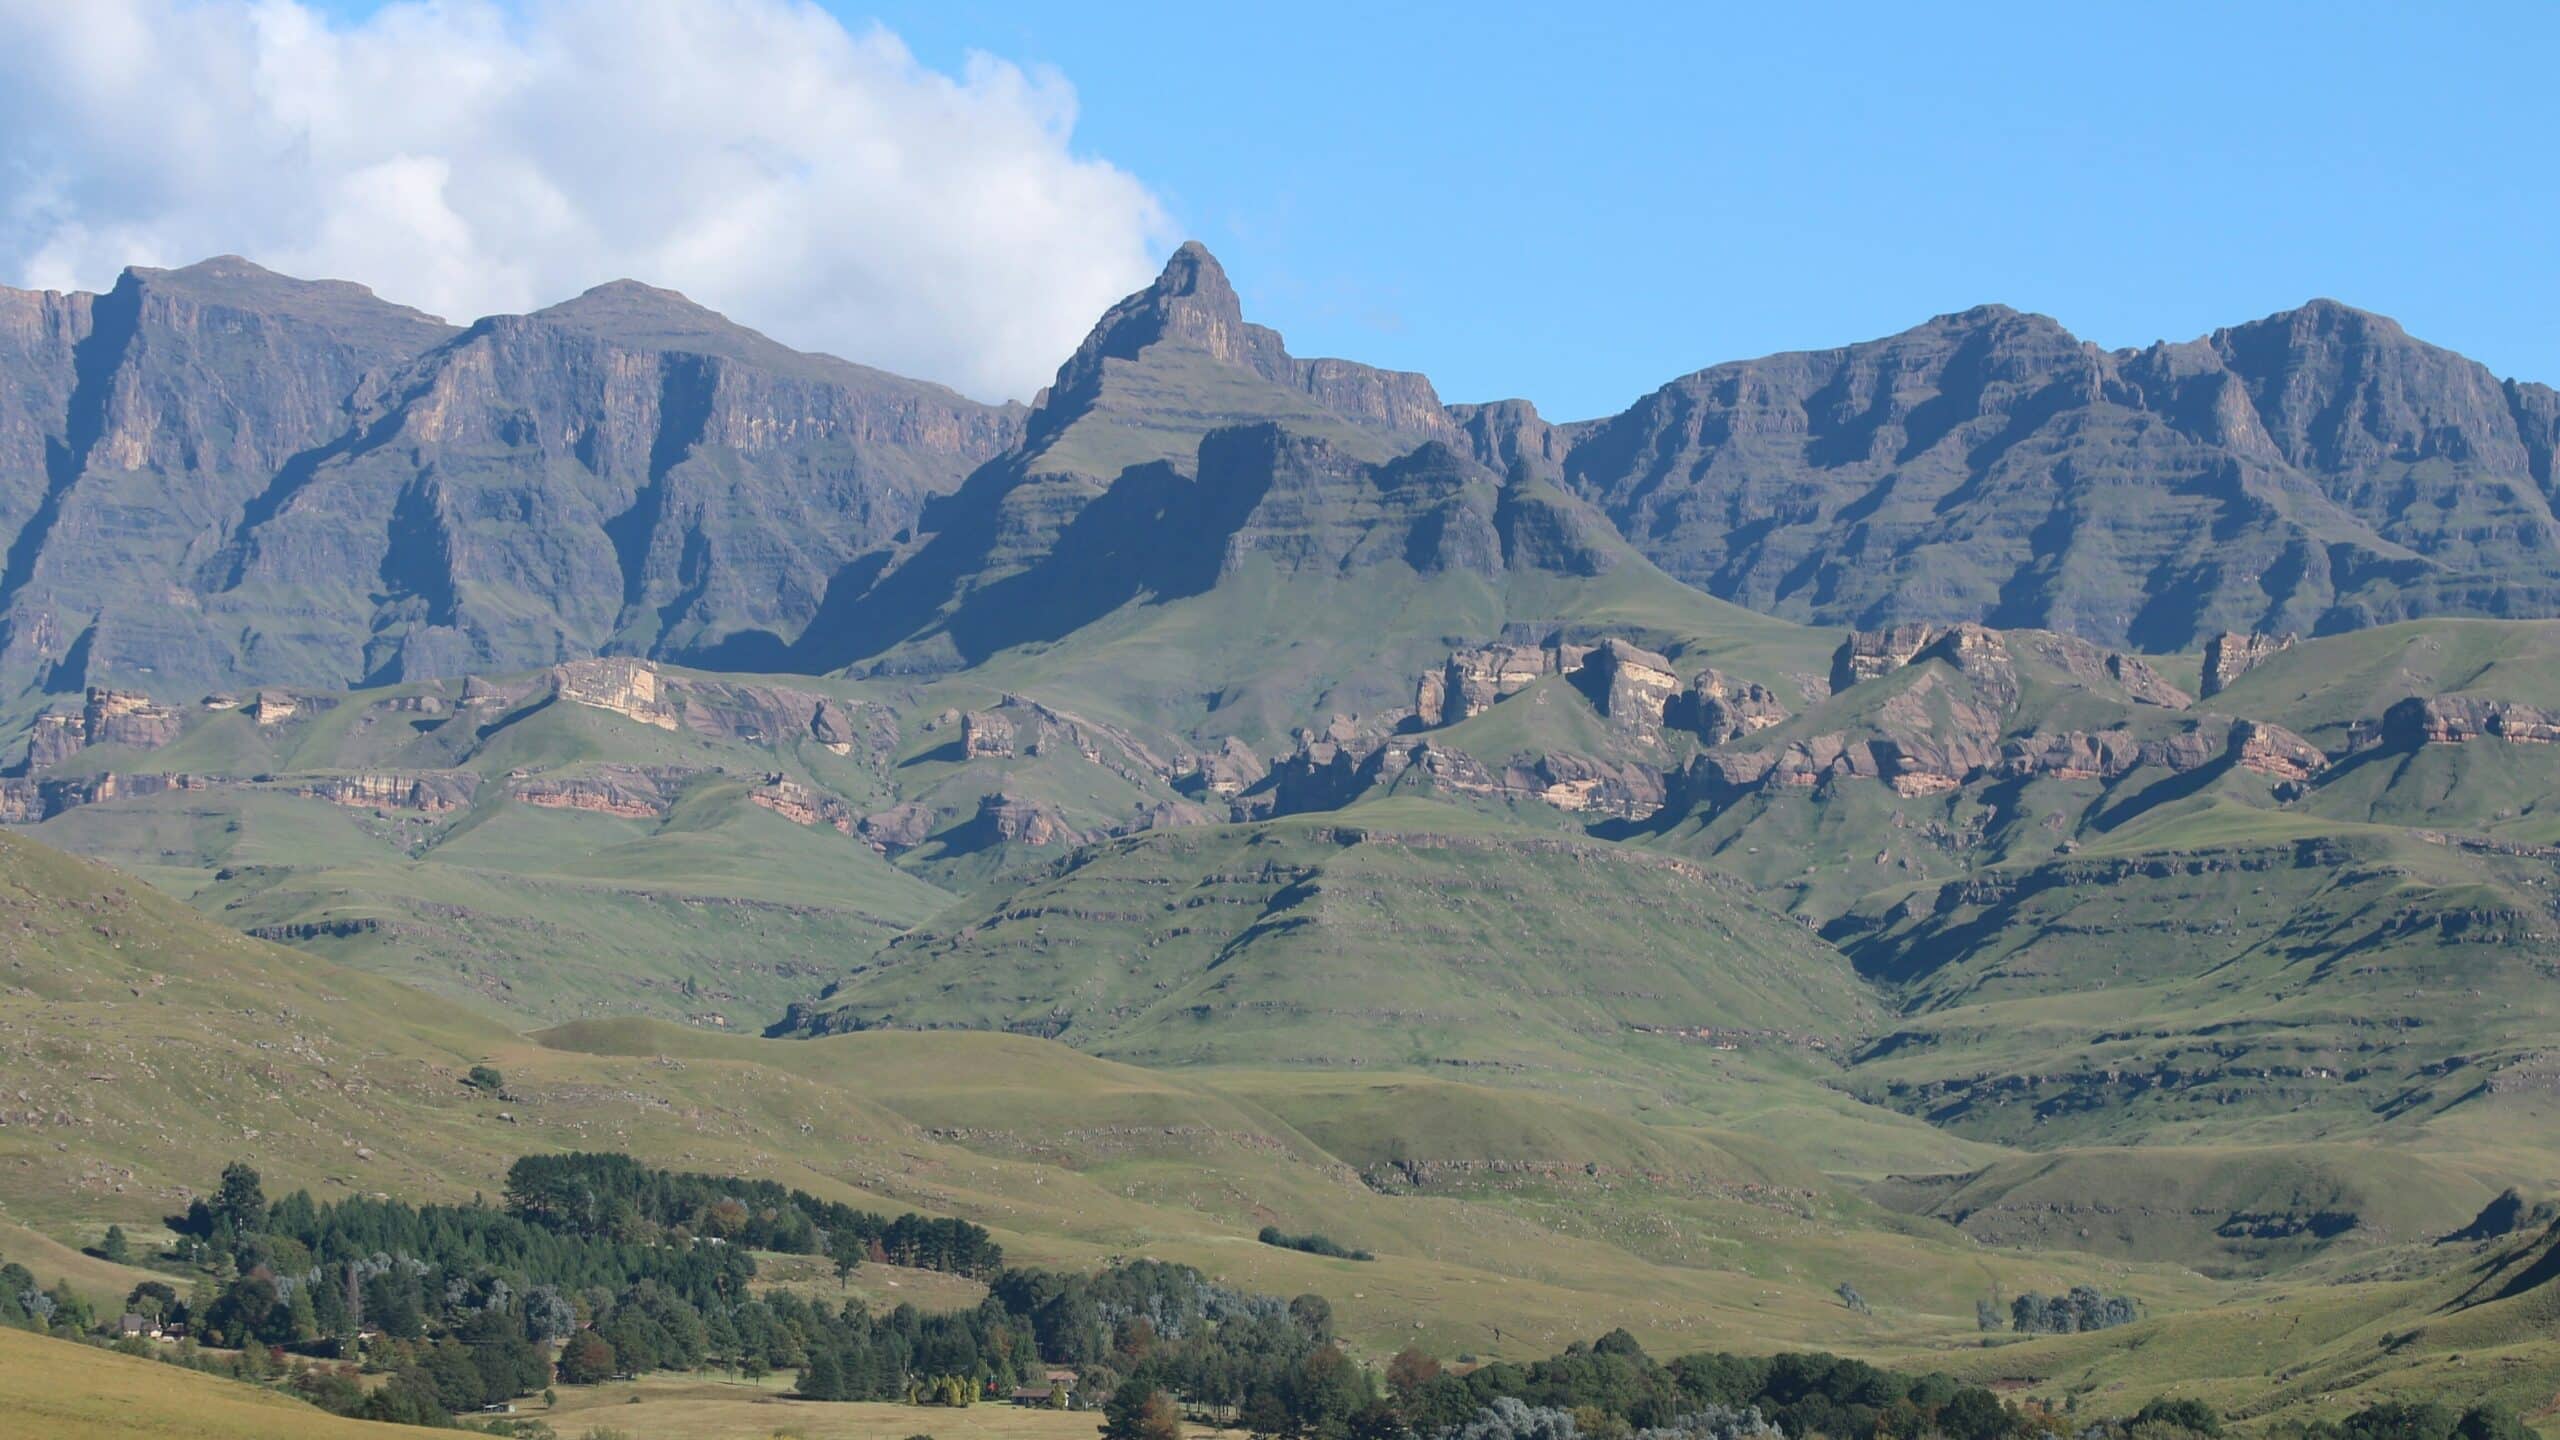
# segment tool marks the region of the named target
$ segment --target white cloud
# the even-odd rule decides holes
[[[1169,238],[1162,208],[1136,178],[1071,148],[1075,98],[1063,77],[977,55],[954,77],[923,66],[886,30],[854,31],[802,0],[535,0],[515,10],[478,0],[394,4],[357,23],[333,23],[298,0],[0,0],[0,277],[22,286],[101,289],[127,264],[173,265],[233,252],[294,275],[350,279],[457,321],[545,305],[623,275],[673,288],[789,343],[944,382],[985,397],[1030,395],[1108,304],[1149,279]]]

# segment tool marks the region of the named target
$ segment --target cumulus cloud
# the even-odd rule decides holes
[[[1072,147],[1075,96],[1063,76],[974,55],[956,76],[922,65],[885,29],[853,30],[803,0],[459,0],[393,4],[358,22],[333,21],[296,0],[0,0],[0,276],[24,287],[100,289],[126,264],[173,265],[233,252],[294,275],[350,279],[454,320],[539,307],[624,275],[673,288],[789,343],[944,382],[987,398],[1030,395],[1108,304],[1150,277],[1169,238],[1162,207],[1136,178]]]

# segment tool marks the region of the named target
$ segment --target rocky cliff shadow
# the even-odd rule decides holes
[[[2089,828],[2100,833],[2109,833],[2161,807],[2200,793],[2235,767],[2237,761],[2228,754],[2186,773],[2167,776],[2153,782],[2118,802],[2101,807],[2089,819]]]

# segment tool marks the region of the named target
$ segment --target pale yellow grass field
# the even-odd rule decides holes
[[[143,1359],[0,1327],[0,1440],[325,1440],[394,1440],[454,1433],[346,1420],[258,1388]]]
[[[987,1402],[959,1409],[876,1403],[801,1402],[784,1398],[792,1377],[775,1375],[762,1382],[654,1375],[639,1381],[558,1390],[560,1405],[546,1413],[536,1403],[525,1411],[548,1419],[564,1440],[574,1440],[599,1427],[621,1432],[637,1440],[770,1440],[777,1435],[806,1440],[904,1440],[919,1435],[937,1440],[1090,1440],[1100,1431],[1098,1412],[1060,1412]],[[1234,1433],[1193,1427],[1195,1440]]]

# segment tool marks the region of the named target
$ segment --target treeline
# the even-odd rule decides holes
[[[360,1348],[370,1384],[345,1367],[306,1366],[286,1383],[317,1405],[365,1418],[434,1424],[545,1388],[658,1370],[794,1371],[801,1398],[963,1404],[1025,1386],[1049,1393],[1049,1369],[1073,1369],[1079,1404],[1108,1397],[1118,1440],[1148,1440],[1178,1400],[1253,1434],[1309,1440],[1904,1440],[2174,1439],[2220,1433],[2214,1412],[2193,1402],[2158,1402],[2128,1420],[2069,1423],[2049,1409],[2008,1404],[1985,1388],[1822,1354],[1651,1356],[1623,1329],[1541,1361],[1449,1367],[1413,1348],[1374,1371],[1337,1344],[1330,1304],[1315,1294],[1288,1300],[1231,1288],[1185,1266],[1140,1259],[1089,1276],[1009,1267],[984,1271],[988,1292],[975,1308],[931,1315],[906,1305],[882,1315],[781,1289],[755,1294],[753,1247],[839,1255],[904,1243],[954,1269],[990,1265],[995,1247],[963,1222],[878,1218],[773,1185],[657,1171],[618,1156],[562,1156],[523,1161],[511,1171],[504,1208],[264,1196],[256,1171],[234,1164],[215,1193],[177,1219],[204,1272],[187,1296],[157,1279],[134,1288],[126,1307],[157,1323],[181,1322],[204,1341],[241,1347],[235,1374],[270,1379],[286,1347],[320,1358]],[[2295,1432],[2290,1440],[2531,1440],[2508,1412],[2389,1405]],[[65,1284],[41,1292],[23,1266],[0,1266],[0,1319],[65,1335],[94,1321]]]
[[[1263,1244],[1325,1257],[1361,1261],[1372,1261],[1375,1257],[1369,1250],[1344,1247],[1322,1233],[1289,1234],[1274,1226],[1266,1226],[1259,1233],[1258,1239]]]
[[[1834,1440],[1872,1440],[1935,1434],[1951,1440],[1997,1440],[2041,1434],[2052,1428],[2040,1412],[2020,1411],[1988,1390],[1939,1375],[1912,1375],[1826,1354],[1786,1354],[1762,1357],[1694,1353],[1665,1362],[1655,1360],[1623,1329],[1545,1360],[1523,1365],[1499,1361],[1458,1373],[1410,1350],[1390,1362],[1387,1379],[1399,1416],[1414,1435],[1464,1440],[1722,1440],[1774,1427],[1792,1437],[1824,1436]]]
[[[768,1183],[658,1171],[618,1154],[529,1157],[510,1169],[504,1208],[349,1199],[322,1204],[303,1191],[269,1203],[253,1168],[228,1166],[215,1192],[169,1222],[205,1275],[186,1299],[156,1281],[137,1288],[127,1304],[156,1323],[184,1325],[205,1344],[297,1350],[320,1358],[353,1353],[361,1336],[367,1365],[390,1374],[386,1383],[362,1387],[313,1371],[295,1382],[318,1404],[363,1418],[420,1422],[508,1401],[553,1383],[587,1383],[650,1370],[717,1367],[755,1374],[807,1367],[812,1353],[859,1358],[860,1398],[896,1398],[929,1366],[1010,1379],[1038,1358],[1007,1344],[982,1345],[967,1321],[903,1310],[876,1323],[858,1304],[838,1310],[785,1293],[755,1297],[753,1249],[833,1256],[840,1277],[870,1256],[973,1275],[991,1272],[1002,1253],[982,1228],[954,1219],[876,1215]]]
[[[705,1238],[774,1252],[830,1255],[842,1269],[866,1259],[975,1277],[990,1275],[1003,1266],[1002,1250],[982,1228],[961,1220],[904,1214],[892,1218],[784,1187],[777,1182],[664,1171],[643,1165],[625,1154],[575,1154],[523,1157],[510,1168],[505,1193],[509,1212],[560,1232],[641,1241],[669,1235]]]

